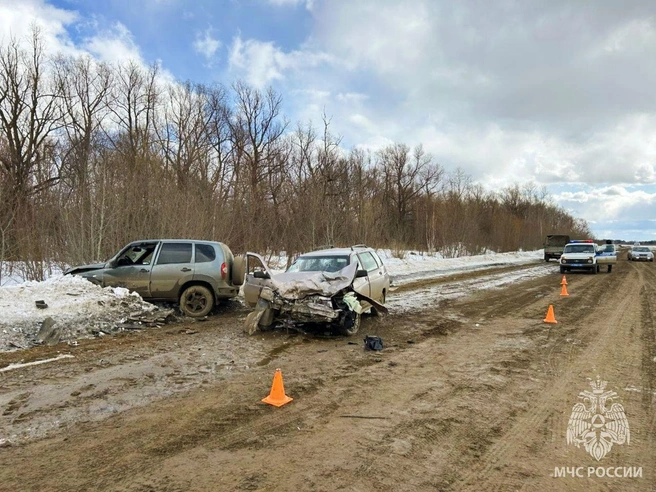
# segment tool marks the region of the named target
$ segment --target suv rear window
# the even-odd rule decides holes
[[[214,249],[211,245],[205,244],[196,244],[196,253],[195,262],[198,263],[211,262],[215,260],[216,254]]]
[[[191,263],[192,253],[192,243],[163,243],[161,251],[157,263],[158,265],[184,263]]]

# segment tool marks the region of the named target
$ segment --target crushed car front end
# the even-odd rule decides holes
[[[363,311],[360,301],[370,302],[383,312],[387,312],[385,308],[377,302],[353,290],[353,282],[357,274],[357,264],[351,264],[337,272],[309,272],[279,275],[274,278],[267,274],[260,276],[258,297],[255,309],[247,318],[244,330],[251,334],[258,330],[265,330],[277,324],[291,328],[300,329],[309,325],[323,325],[343,335],[352,335],[358,332]]]

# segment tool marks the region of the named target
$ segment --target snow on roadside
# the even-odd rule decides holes
[[[92,336],[100,332],[110,332],[115,330],[117,324],[123,322],[131,314],[150,312],[158,308],[152,304],[143,301],[139,295],[122,288],[101,288],[80,277],[70,276],[56,276],[41,282],[32,281],[0,288],[0,352],[36,344],[39,331],[46,318],[51,318],[61,331],[61,337],[63,341]],[[44,309],[36,308],[36,301],[44,301],[48,307]]]
[[[510,265],[529,264],[543,259],[543,250],[524,252],[494,253],[456,258],[444,258],[440,255],[429,255],[419,254],[408,252],[403,259],[394,257],[388,250],[379,250],[378,252],[386,266],[391,277],[393,285],[399,285],[412,281],[435,278],[456,273]]]

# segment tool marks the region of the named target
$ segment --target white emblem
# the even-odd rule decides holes
[[[578,448],[582,443],[586,451],[599,462],[611,449],[613,444],[630,444],[630,433],[628,421],[623,406],[619,403],[612,403],[608,409],[607,405],[619,397],[614,391],[605,391],[607,382],[598,379],[589,383],[592,387],[592,392],[587,390],[580,392],[578,398],[583,400],[574,405],[569,420],[567,430],[567,444],[573,444]]]

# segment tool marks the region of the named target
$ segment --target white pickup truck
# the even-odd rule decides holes
[[[573,240],[566,245],[560,259],[560,273],[564,273],[568,271],[582,270],[586,270],[594,274],[599,272],[601,266],[606,265],[609,273],[612,271],[612,267],[617,261],[616,248],[614,244],[606,244],[599,246],[592,240]]]

